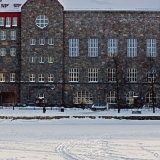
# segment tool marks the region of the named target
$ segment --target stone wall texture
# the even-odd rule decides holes
[[[157,103],[160,103],[159,77],[160,55],[160,12],[128,12],[82,11],[64,11],[60,3],[56,0],[28,0],[22,8],[21,17],[21,31],[18,31],[21,42],[15,43],[21,52],[18,51],[20,63],[20,74],[19,80],[20,88],[20,101],[25,104],[29,101],[35,102],[36,98],[39,94],[45,94],[45,102],[51,104],[59,104],[63,103],[72,104],[74,97],[76,97],[78,93],[86,91],[92,95],[92,103],[99,103],[106,104],[106,100],[107,94],[111,91],[116,91],[116,83],[108,83],[107,70],[109,68],[115,68],[115,62],[119,62],[118,69],[119,82],[120,94],[121,99],[125,101],[127,93],[130,91],[134,91],[139,97],[145,97],[146,93],[151,91],[151,83],[146,82],[146,73],[150,68],[155,68],[157,72],[157,80],[154,86],[154,92],[156,93]],[[148,58],[146,55],[146,39],[156,39],[157,56],[154,58]],[[108,39],[118,39],[118,55],[116,59],[108,56],[107,45]],[[98,39],[98,57],[88,57],[88,39]],[[127,39],[137,39],[137,57],[127,57]],[[79,56],[75,57],[69,57],[69,39],[79,39]],[[39,15],[43,15],[47,16],[49,20],[49,24],[43,29],[37,28],[35,21]],[[94,83],[88,83],[88,68],[98,68],[98,82]],[[127,68],[137,68],[137,81],[134,83],[127,82]],[[70,68],[79,68],[79,82],[74,83],[69,82],[69,72]],[[2,66],[10,71],[19,65],[18,60],[14,61],[18,64],[14,67],[14,62],[9,65],[5,59],[5,65]],[[38,74],[44,74],[45,78],[44,82],[38,82]],[[29,82],[29,74],[35,74],[35,82]],[[48,82],[48,74],[54,74],[54,82]],[[47,63],[47,57],[51,56],[55,59],[53,63]],[[45,44],[40,46],[38,42],[40,38],[45,38]],[[54,45],[48,45],[48,38],[54,38]],[[39,57],[46,57],[44,64],[38,62]],[[36,45],[30,45],[30,39],[36,39]],[[35,57],[35,63],[29,63],[29,57]],[[11,43],[9,40],[7,43]]]

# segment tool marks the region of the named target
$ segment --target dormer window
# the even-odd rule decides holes
[[[14,9],[18,9],[21,5],[22,4],[13,4],[14,8]]]
[[[12,26],[17,26],[17,17],[13,17]]]
[[[1,4],[1,8],[5,8],[10,4]]]
[[[6,27],[11,27],[11,18],[10,17],[6,17]]]

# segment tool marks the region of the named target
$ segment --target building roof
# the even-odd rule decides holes
[[[62,5],[63,6],[65,11],[160,11],[160,0],[58,0]],[[27,0],[0,0],[0,12],[20,12],[23,5]]]
[[[69,11],[106,11],[160,11],[160,0],[59,0],[60,3],[64,6],[64,10]]]

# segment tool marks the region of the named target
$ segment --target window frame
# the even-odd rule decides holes
[[[149,57],[156,57],[157,55],[157,40],[155,39],[147,39],[146,42],[146,56]]]
[[[45,63],[45,57],[39,57],[39,63]]]
[[[106,98],[106,102],[109,104],[117,104],[117,93],[115,91],[111,91],[107,94]]]
[[[12,26],[17,26],[18,22],[18,17],[13,17],[12,20]]]
[[[10,82],[15,82],[15,73],[10,73]]]
[[[48,41],[48,45],[54,45],[54,39],[53,38],[49,38]]]
[[[47,62],[50,63],[54,63],[54,57],[47,57]]]
[[[49,20],[47,16],[43,15],[39,15],[36,19],[35,22],[37,27],[41,28],[42,29],[43,29],[48,26],[49,22]],[[43,22],[43,23],[42,24],[42,22]]]
[[[1,40],[6,40],[6,31],[1,31],[1,36],[0,34]]]
[[[79,68],[70,68],[69,71],[69,82],[79,82]]]
[[[34,73],[30,74],[29,75],[29,82],[35,82],[35,79],[36,77]]]
[[[75,57],[79,56],[79,39],[69,39],[69,56],[71,57]]]
[[[35,63],[36,57],[29,57],[29,63]]]
[[[11,31],[10,34],[11,34],[10,37],[11,40],[16,40],[16,31]]]
[[[88,82],[98,82],[98,68],[89,68],[88,71]]]
[[[108,39],[108,43],[107,44],[108,48],[107,52],[108,50],[108,56],[111,57],[119,55],[118,54],[118,39]]]
[[[54,74],[48,74],[48,82],[54,82]]]
[[[35,45],[36,43],[36,39],[30,39],[30,45]]]
[[[0,17],[0,26],[4,26],[4,24],[5,20],[4,22],[5,18],[4,17]]]
[[[137,57],[137,39],[127,39],[127,57]]]
[[[43,38],[41,39],[39,39],[39,45],[45,45],[45,39]]]
[[[5,82],[5,77],[4,73],[0,73],[0,82]]]
[[[98,39],[88,39],[88,57],[98,57]]]
[[[11,17],[6,17],[6,25],[4,26],[8,27],[11,27]]]
[[[3,56],[1,57],[6,56],[6,48],[0,48],[0,56]]]
[[[38,74],[38,82],[44,82],[45,80],[45,75],[43,74]]]
[[[135,68],[128,68],[127,73],[127,78],[128,82],[132,82],[130,83],[134,82],[132,83],[137,82],[137,69]]]
[[[108,82],[116,82],[116,69],[114,68],[107,68],[107,76]]]
[[[10,48],[10,56],[16,56],[16,48]]]

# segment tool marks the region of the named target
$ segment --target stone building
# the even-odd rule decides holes
[[[2,17],[11,17],[7,14],[14,15],[10,12],[0,13],[0,26],[1,35],[0,46],[2,50],[3,46],[8,51],[13,45],[16,50],[16,56],[13,57],[8,54],[0,56],[1,66],[0,71],[1,103],[11,103],[10,97],[4,101],[6,95],[13,95],[15,101],[19,101],[23,103],[33,102],[37,104],[42,103],[48,103],[48,105],[67,103],[65,104],[85,104],[89,105],[95,103],[115,105],[118,99],[122,104],[133,104],[133,97],[138,97],[142,103],[150,104],[154,101],[155,104],[159,104],[160,89],[159,83],[160,67],[160,2],[156,0],[144,3],[138,1],[130,2],[123,0],[120,2],[116,0],[112,1],[108,0],[83,0],[79,2],[78,0],[27,0],[14,14],[16,13],[21,15],[20,25],[7,27],[1,24]],[[12,41],[9,39],[2,40],[4,29],[8,35],[12,30],[16,30],[16,40]],[[12,73],[14,73],[15,79],[12,83],[11,79]],[[15,4],[12,5],[19,4],[18,0],[15,0]],[[2,0],[1,6],[5,4]],[[11,6],[9,4],[4,10]]]

